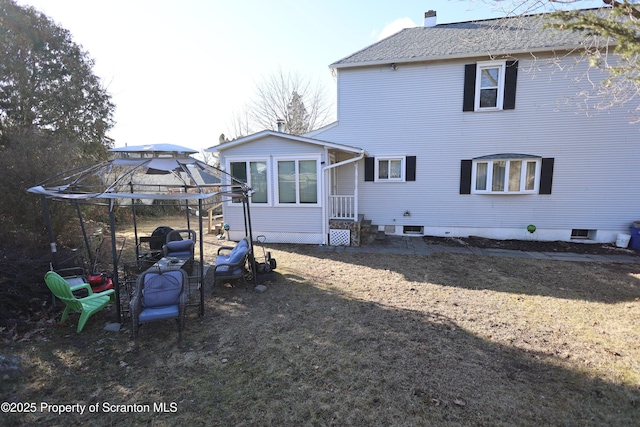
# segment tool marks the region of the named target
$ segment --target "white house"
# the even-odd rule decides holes
[[[263,234],[272,242],[357,245],[363,217],[384,232],[395,235],[478,236],[501,239],[572,240],[610,243],[640,217],[640,127],[632,121],[633,107],[618,106],[603,110],[598,108],[599,99],[584,95],[596,91],[605,74],[581,59],[586,41],[581,34],[544,28],[542,15],[505,19],[433,25],[435,14],[431,14],[424,27],[406,29],[330,65],[337,73],[338,107],[337,122],[301,137],[266,131],[213,147],[220,155],[221,165],[255,189],[251,202],[254,235]],[[228,201],[222,210],[234,239],[243,233],[241,204]]]

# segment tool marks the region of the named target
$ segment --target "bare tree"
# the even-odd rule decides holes
[[[640,121],[640,103],[636,102],[640,94],[640,69],[638,62],[640,55],[640,2],[625,0],[602,0],[598,8],[593,8],[593,1],[577,0],[513,0],[509,1],[491,0],[480,0],[484,3],[499,9],[504,17],[511,18],[529,14],[547,12],[548,22],[545,27],[563,31],[577,31],[584,34],[584,40],[581,59],[588,62],[592,68],[605,71],[605,78],[592,79],[589,73],[583,76],[583,80],[591,83],[589,88],[578,93],[579,98],[600,110],[630,103],[638,103],[635,107],[636,114],[632,121]]]
[[[277,120],[283,121],[283,131],[290,134],[299,135],[318,128],[327,124],[333,112],[333,107],[329,102],[324,90],[319,84],[315,84],[298,73],[281,71],[281,69],[266,78],[256,86],[254,98],[238,112],[233,115],[230,134],[233,139],[263,130],[278,130]]]
[[[216,167],[220,166],[219,158],[215,153],[204,150],[201,150],[199,154],[202,161],[209,165]]]
[[[226,142],[226,141],[240,138],[256,132],[251,123],[250,112],[250,107],[246,105],[239,110],[233,112],[230,120],[230,124],[228,125],[229,131],[224,140],[220,139],[219,143]]]

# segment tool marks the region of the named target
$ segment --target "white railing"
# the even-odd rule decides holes
[[[329,209],[330,219],[355,220],[357,215],[355,203],[355,196],[351,195],[330,195],[329,198]]]

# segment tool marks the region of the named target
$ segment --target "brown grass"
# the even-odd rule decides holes
[[[91,318],[82,334],[75,334],[75,317],[62,326],[47,322],[18,342],[5,342],[3,353],[21,357],[22,372],[3,381],[2,401],[60,404],[99,404],[99,413],[58,415],[50,413],[0,413],[1,425],[113,425],[117,424],[254,426],[317,425],[398,426],[435,425],[444,426],[637,425],[640,402],[640,265],[543,261],[444,254],[416,256],[321,252],[314,246],[268,245],[279,265],[264,294],[237,283],[213,287],[206,281],[205,315],[199,318],[196,307],[190,307],[182,345],[178,346],[174,322],[157,322],[141,328],[139,350],[133,351],[128,322],[118,334],[101,330],[105,323],[114,320],[113,308]],[[105,411],[104,402],[114,405],[149,405],[149,411],[130,413]],[[207,257],[222,243],[207,235]],[[153,403],[166,402],[168,412],[154,411]]]

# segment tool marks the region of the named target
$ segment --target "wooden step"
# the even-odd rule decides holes
[[[220,234],[222,229],[223,229],[223,224],[221,223],[216,223],[214,224],[213,224],[212,228],[209,234],[213,234],[215,235]]]
[[[381,231],[378,231],[375,237],[375,240],[383,243],[386,242],[386,235],[385,231],[379,230]]]

